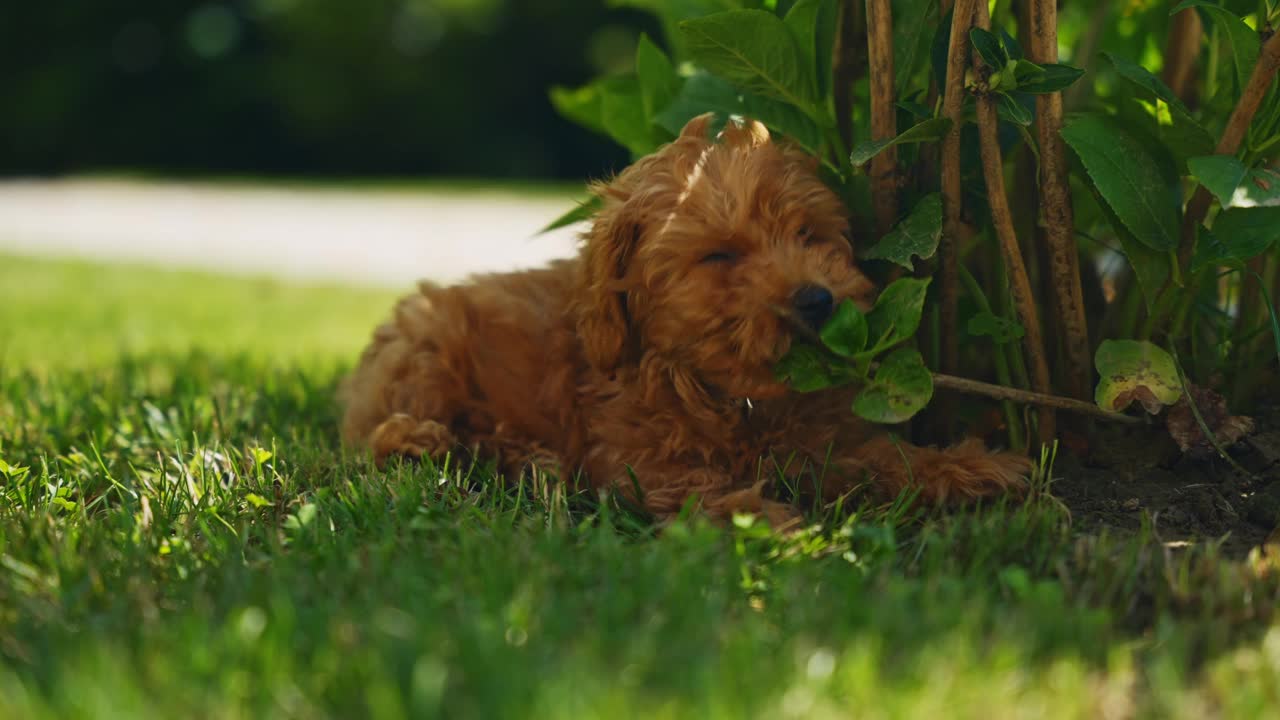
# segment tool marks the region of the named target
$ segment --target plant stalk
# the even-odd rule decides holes
[[[994,229],[998,238],[1010,282],[1010,288],[1017,312],[1025,330],[1024,343],[1030,367],[1032,386],[1035,391],[1046,395],[1051,393],[1049,372],[1038,310],[1014,229],[1003,176],[1003,161],[998,138],[998,117],[995,96],[984,93],[976,97],[978,127],[984,176]],[[1040,406],[1038,434],[1041,443],[1050,444],[1056,434],[1054,414],[1050,406]],[[974,17],[975,26],[990,30],[990,21],[988,9],[984,2],[978,2]],[[985,78],[987,70],[980,57],[975,54],[973,61],[976,74]]]
[[[865,0],[870,83],[871,135],[874,140],[890,139],[896,135],[895,79],[892,12],[890,0]],[[888,147],[870,160],[870,183],[878,234],[881,238],[892,229],[898,218],[898,156],[896,147]]]
[[[954,0],[942,110],[943,115],[951,120],[951,126],[941,143],[941,189],[944,212],[944,226],[938,252],[940,367],[944,373],[956,373],[959,363],[958,324],[959,247],[962,236],[962,191],[960,159],[961,130],[963,125],[964,77],[968,62],[969,32],[978,0]],[[953,414],[950,405],[944,401],[939,413],[940,427],[944,432],[950,428]]]
[[[1062,331],[1067,366],[1064,373],[1067,395],[1082,399],[1088,397],[1092,378],[1089,335],[1080,276],[1079,253],[1074,233],[1074,217],[1069,185],[1065,146],[1060,135],[1063,122],[1063,100],[1060,92],[1037,95],[1037,137],[1040,150],[1040,201],[1044,234],[1048,249],[1050,280]],[[1057,0],[1030,0],[1031,60],[1043,64],[1057,63]]]
[[[1200,51],[1203,32],[1203,26],[1197,10],[1192,7],[1183,10],[1174,15],[1171,21],[1164,53],[1164,66],[1162,72],[1162,79],[1170,88],[1178,98],[1187,104],[1191,99],[1190,94],[1194,86],[1194,76],[1192,72]]]
[[[1258,60],[1217,144],[1214,154],[1233,155],[1237,152],[1262,101],[1266,95],[1280,66],[1280,33],[1275,33],[1263,44]],[[1178,254],[1179,265],[1186,268],[1194,250],[1198,228],[1203,222],[1211,205],[1212,197],[1208,190],[1200,186],[1187,206],[1181,230],[1181,243]]]

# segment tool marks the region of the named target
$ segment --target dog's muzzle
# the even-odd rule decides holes
[[[815,285],[806,285],[797,290],[792,297],[792,305],[798,316],[812,329],[819,330],[833,312],[834,300],[832,293],[826,288]]]

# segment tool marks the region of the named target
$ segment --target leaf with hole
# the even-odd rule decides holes
[[[891,424],[904,422],[926,407],[933,394],[933,378],[923,361],[921,354],[913,348],[899,348],[884,359],[876,370],[873,380],[858,393],[853,402],[853,411],[862,418],[876,423]]]
[[[863,259],[881,259],[895,263],[909,270],[913,269],[912,256],[928,259],[936,253],[942,233],[942,202],[939,193],[932,193],[919,200],[909,215],[873,246],[863,254]]]
[[[1163,407],[1176,403],[1182,395],[1181,384],[1174,360],[1165,350],[1149,342],[1130,340],[1104,340],[1095,354],[1095,363],[1100,379],[1095,394],[1097,406],[1110,411],[1121,412],[1135,401],[1139,402],[1149,414],[1158,414]]]
[[[1061,130],[1062,137],[1080,159],[1093,185],[1111,210],[1136,239],[1153,250],[1166,251],[1178,246],[1180,209],[1178,200],[1169,189],[1156,162],[1139,142],[1106,118],[1098,115],[1083,115],[1073,120]]]
[[[1222,207],[1230,207],[1236,189],[1244,179],[1247,171],[1245,166],[1236,157],[1229,155],[1210,155],[1188,158],[1187,163],[1192,176],[1219,200]]]
[[[811,115],[816,105],[812,72],[785,22],[768,11],[749,9],[717,13],[679,23],[680,31],[691,57],[708,70],[741,88],[791,104]]]
[[[1280,206],[1280,172],[1263,168],[1255,168],[1247,173],[1246,178],[1237,189],[1236,194],[1232,199],[1232,207],[1255,207],[1259,206],[1268,207]]]
[[[930,279],[903,278],[892,283],[881,292],[873,308],[867,315],[870,349],[860,355],[873,357],[883,351],[912,337],[919,326]]]
[[[951,125],[951,120],[947,118],[931,118],[915,125],[895,137],[863,142],[856,146],[850,156],[851,165],[858,166],[864,164],[889,147],[900,144],[918,143],[939,141],[945,136]]]
[[[837,308],[834,314],[824,325],[820,333],[823,343],[829,348],[840,355],[852,359],[866,347],[868,335],[868,326],[866,317],[849,299],[845,299]]]

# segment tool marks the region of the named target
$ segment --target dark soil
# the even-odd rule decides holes
[[[1064,451],[1058,454],[1053,491],[1070,509],[1075,529],[1090,534],[1108,528],[1123,531],[1138,530],[1145,514],[1152,517],[1155,531],[1164,542],[1223,539],[1222,551],[1231,556],[1241,556],[1264,541],[1280,524],[1280,403],[1270,402],[1254,411],[1255,432],[1229,448],[1228,453],[1246,472],[1242,473],[1217,455],[1198,460],[1182,454],[1159,417],[1146,426],[1099,427],[1095,432],[1083,457]]]

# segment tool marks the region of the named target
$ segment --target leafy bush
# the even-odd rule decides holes
[[[778,368],[801,391],[849,381],[866,384],[853,410],[874,421],[900,422],[928,403],[934,386],[925,365],[939,372],[992,377],[1002,385],[1058,396],[1039,401],[1064,408],[1094,397],[1094,350],[1102,378],[1095,401],[1107,411],[1121,411],[1135,398],[1153,412],[1186,396],[1186,375],[1246,399],[1275,374],[1280,338],[1272,297],[1277,286],[1280,231],[1280,100],[1275,77],[1280,61],[1280,7],[1271,0],[1252,3],[1187,0],[1171,10],[1165,3],[1069,2],[1060,19],[1053,0],[1005,2],[890,0],[614,0],[656,13],[665,31],[665,47],[642,37],[631,73],[600,77],[581,88],[554,88],[550,95],[560,113],[615,140],[638,158],[673,138],[687,120],[704,112],[751,117],[820,158],[824,176],[849,205],[859,257],[869,271],[889,282],[905,270],[914,276],[889,284],[875,310],[865,317],[849,304],[840,309],[815,345],[795,349]],[[1042,440],[1053,436],[1055,416],[1044,410],[1032,421]],[[1024,420],[1006,404],[1011,438],[1019,443]],[[890,311],[901,316],[893,331],[880,322]],[[588,204],[566,215],[565,222],[589,215]]]

